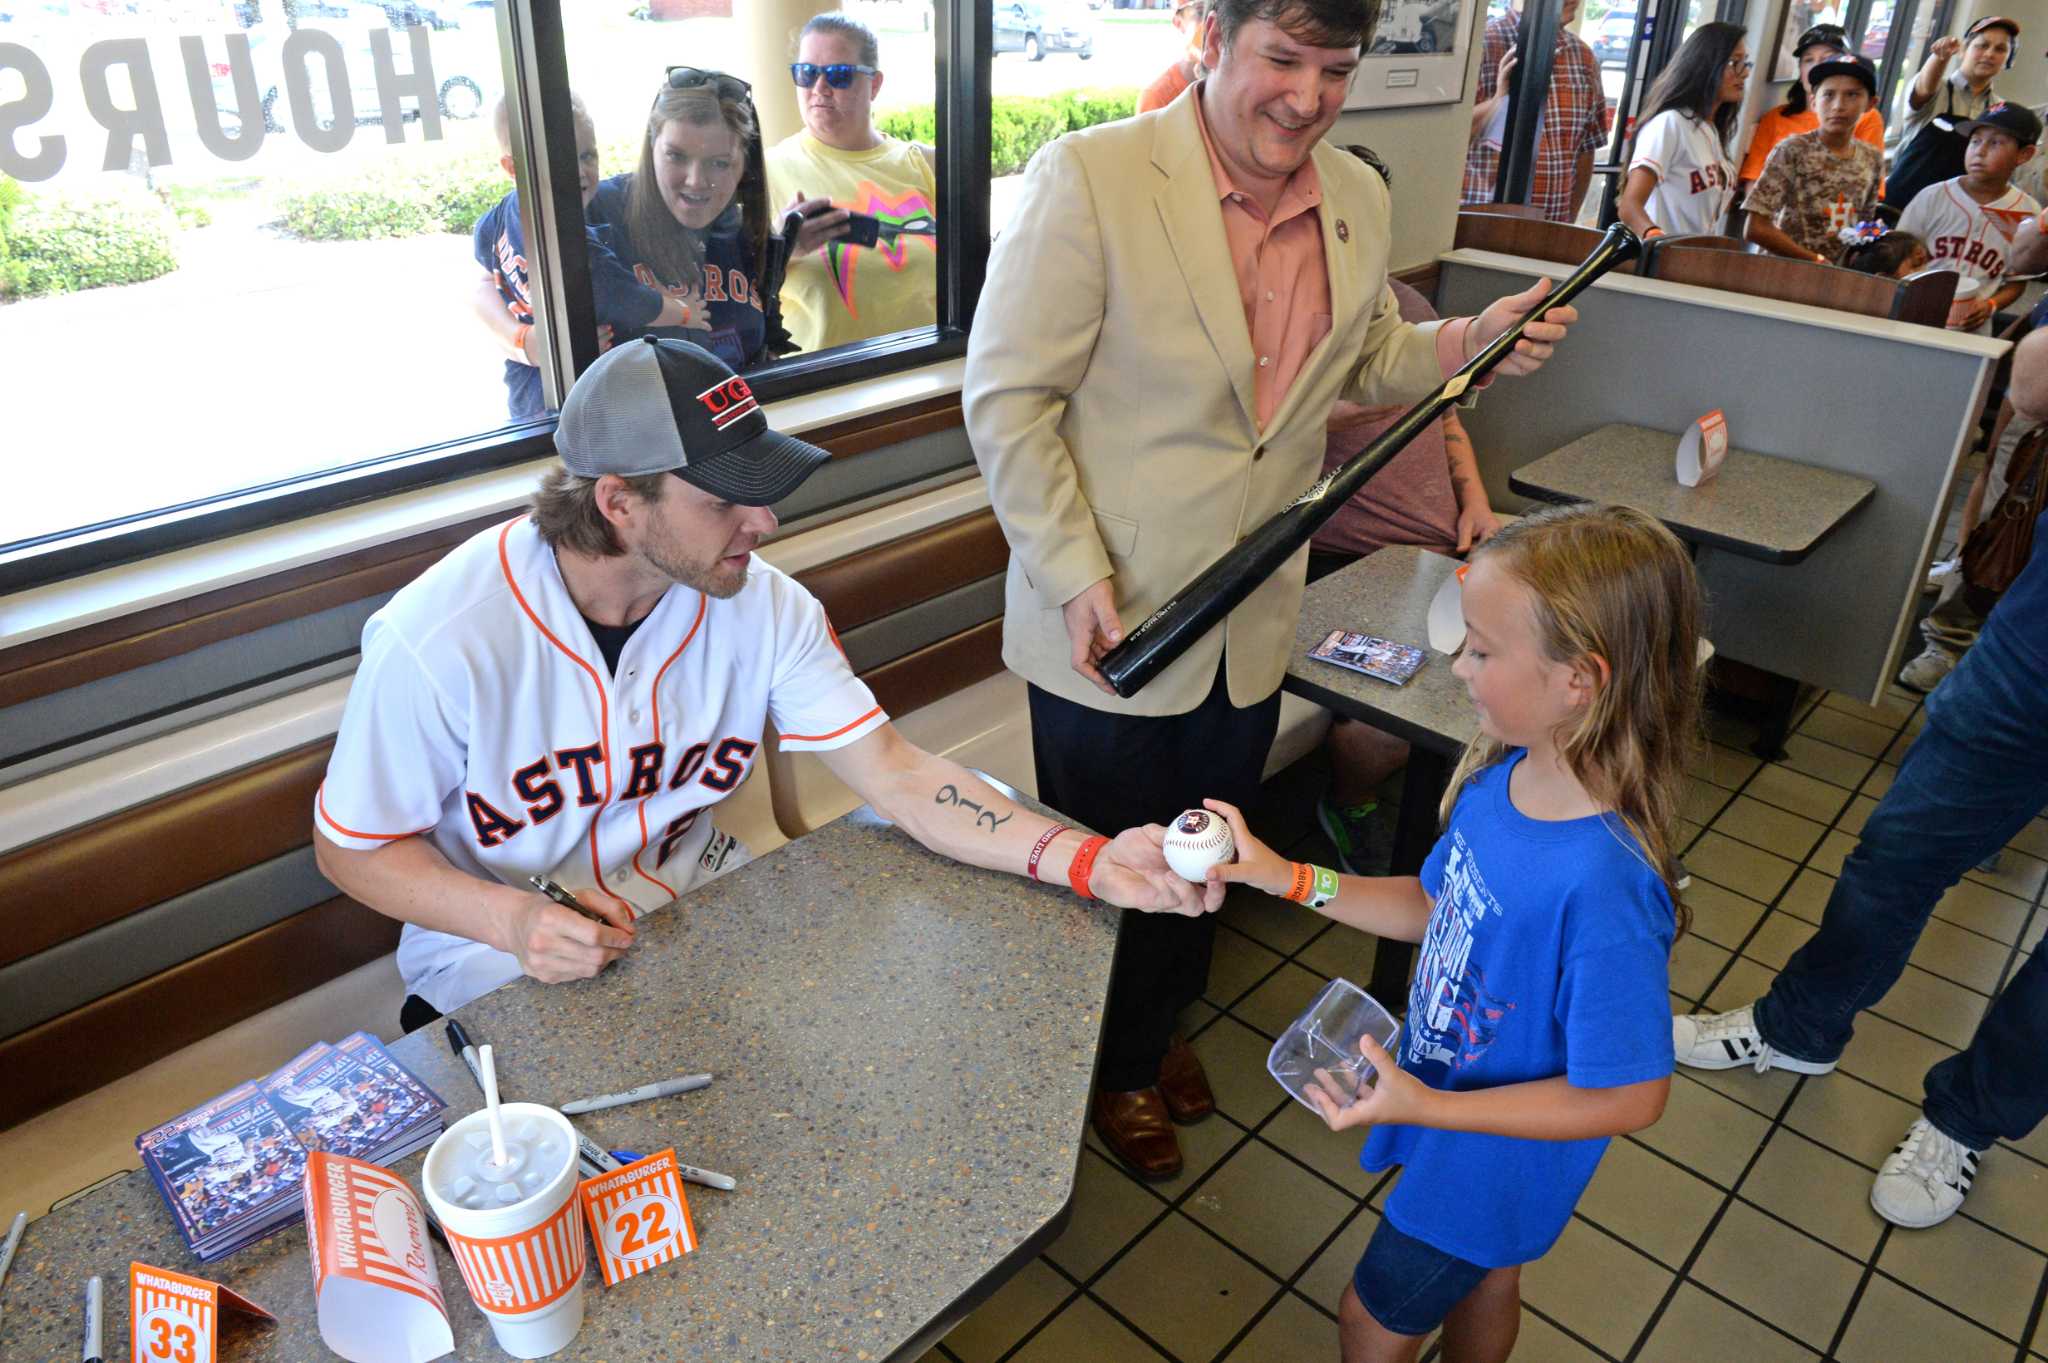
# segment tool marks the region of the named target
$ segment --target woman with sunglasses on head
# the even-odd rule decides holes
[[[1646,118],[1637,134],[1624,187],[1616,202],[1619,218],[1641,235],[1720,234],[1734,193],[1735,164],[1727,149],[1750,69],[1744,29],[1735,23],[1703,23],[1689,36],[1649,92]]]
[[[758,366],[791,349],[776,298],[786,245],[773,233],[757,121],[747,83],[724,73],[677,66],[670,71],[651,108],[638,169],[603,181],[587,210],[592,220],[608,224],[614,254],[642,281],[689,305],[694,319],[708,315],[710,330],[653,329],[653,333],[701,344],[736,371]],[[647,333],[631,329],[614,333],[613,345]]]
[[[806,352],[934,323],[936,316],[936,185],[932,147],[883,135],[873,126],[872,105],[883,84],[876,38],[868,26],[834,11],[814,16],[801,30],[791,74],[804,128],[767,152],[770,197],[780,212],[799,212],[805,216],[804,238],[790,260],[781,298],[791,337]],[[848,210],[864,217],[851,222]]]
[[[1799,69],[1796,79],[1788,86],[1784,103],[1765,112],[1757,121],[1739,175],[1740,186],[1745,193],[1762,174],[1772,150],[1787,137],[1819,129],[1819,116],[1810,106],[1807,82],[1813,66],[1850,55],[1847,33],[1839,24],[1816,24],[1799,35],[1792,50]],[[1853,138],[1883,152],[1884,120],[1874,101],[1854,127]]]

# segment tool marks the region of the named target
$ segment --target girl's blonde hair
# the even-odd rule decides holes
[[[626,219],[635,249],[663,280],[689,289],[701,285],[705,251],[696,234],[678,223],[664,198],[655,175],[654,148],[663,128],[673,120],[696,126],[722,124],[732,132],[743,169],[735,191],[751,285],[761,282],[766,274],[768,217],[765,164],[754,106],[738,79],[720,75],[712,81],[680,88],[664,83],[650,110],[639,163],[627,196]]]
[[[1690,558],[1677,538],[1656,519],[1632,508],[1582,504],[1545,508],[1510,524],[1472,552],[1473,562],[1485,557],[1529,590],[1534,602],[1534,631],[1548,659],[1561,664],[1585,663],[1603,678],[1590,703],[1563,722],[1555,736],[1560,756],[1591,797],[1615,815],[1643,850],[1678,906],[1677,827],[1688,762],[1700,742],[1702,679],[1697,654],[1704,597]],[[1461,789],[1478,771],[1504,758],[1507,746],[1482,734],[1461,755],[1439,810],[1446,824]],[[1687,915],[1678,908],[1681,931]]]

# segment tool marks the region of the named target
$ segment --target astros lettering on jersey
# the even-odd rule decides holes
[[[739,786],[757,759],[766,721],[774,721],[784,750],[823,751],[855,742],[887,721],[868,688],[853,675],[819,602],[786,574],[754,558],[745,587],[724,601],[677,584],[636,629],[610,673],[560,575],[554,553],[523,517],[473,537],[395,596],[365,626],[361,662],[315,811],[318,830],[341,848],[370,851],[407,836],[424,836],[457,870],[524,888],[530,874],[544,874],[582,895],[605,895],[643,914],[746,859],[745,850],[714,830],[706,811]],[[444,1012],[520,975],[517,958],[479,943],[407,924],[397,958],[409,990]]]

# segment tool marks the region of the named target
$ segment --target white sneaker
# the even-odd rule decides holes
[[[1960,571],[1960,557],[1937,561],[1931,565],[1923,585],[1923,590],[1930,593],[1939,592],[1948,580],[1956,576]]]
[[[1696,1069],[1721,1070],[1750,1065],[1760,1074],[1775,1068],[1808,1075],[1826,1074],[1836,1068],[1836,1062],[1819,1062],[1797,1059],[1776,1051],[1763,1040],[1753,1021],[1751,1004],[1738,1009],[1715,1015],[1674,1016],[1672,1022],[1676,1062]]]
[[[1925,650],[1904,665],[1898,677],[1899,685],[1924,693],[1933,690],[1957,665],[1958,659],[1953,653],[1937,645],[1929,645]]]
[[[1946,1136],[1923,1117],[1916,1119],[1899,1145],[1879,1169],[1870,1194],[1871,1207],[1886,1220],[1905,1228],[1929,1228],[1947,1219],[1960,1208],[1976,1174],[1979,1153]]]

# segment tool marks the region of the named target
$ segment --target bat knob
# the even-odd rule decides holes
[[[1625,223],[1617,221],[1605,231],[1602,250],[1612,249],[1611,259],[1615,263],[1636,259],[1642,255],[1645,244],[1642,238]]]

